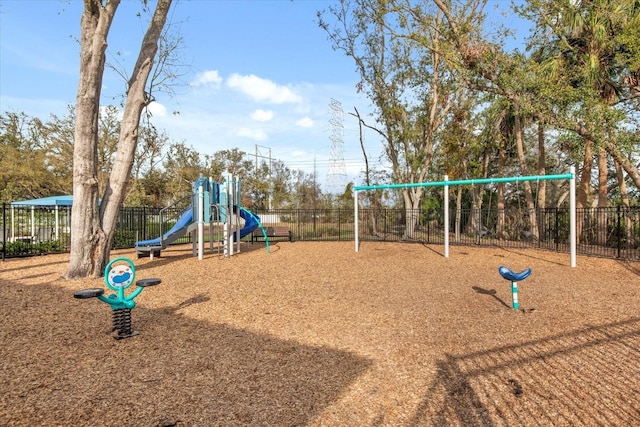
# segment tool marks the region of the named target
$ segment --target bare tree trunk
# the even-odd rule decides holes
[[[378,236],[377,227],[377,217],[382,206],[381,205],[380,197],[376,196],[381,192],[371,191],[367,191],[365,194],[374,213],[370,217],[371,220],[370,225],[370,234],[374,236]],[[354,107],[355,113],[349,113],[357,117],[359,126],[359,140],[361,149],[365,163],[365,185],[370,186],[371,184],[371,172],[369,166],[368,158],[365,147],[363,129],[364,121],[356,107]]]
[[[141,46],[137,61],[128,84],[127,98],[124,110],[116,157],[102,201],[100,212],[105,238],[99,242],[100,248],[98,255],[102,255],[101,259],[95,259],[96,265],[100,264],[104,267],[107,263],[117,224],[118,214],[124,200],[128,180],[131,172],[138,140],[141,113],[150,101],[150,95],[145,92],[145,87],[152,68],[158,48],[158,43],[168,15],[172,0],[159,0]]]
[[[479,245],[480,240],[488,231],[486,226],[482,219],[482,209],[485,191],[485,187],[481,185],[477,185],[473,187],[472,196],[472,201],[473,205],[472,208],[471,231],[476,233],[476,240]],[[482,164],[482,177],[487,179],[489,162],[489,157],[484,154]],[[490,209],[491,205],[487,208]]]
[[[630,203],[623,170],[621,166],[618,162],[614,160],[615,170],[621,197],[621,203],[624,209],[625,213],[629,211]],[[632,240],[633,232],[633,225],[631,219],[628,215],[624,215],[626,236],[628,242]]]
[[[598,208],[608,208],[608,194],[607,187],[608,175],[607,154],[604,149],[600,148],[598,151]],[[598,209],[597,214],[597,227],[598,243],[602,245],[606,244],[607,236],[607,209]]]
[[[412,188],[407,188],[403,190],[403,195],[405,206],[405,229],[403,235],[403,239],[413,239],[415,235],[415,226],[417,225],[419,217],[419,206],[424,190],[422,187],[414,187]]]
[[[592,151],[593,143],[592,141],[586,141],[584,147],[585,153],[584,151],[583,167],[581,172],[580,181],[577,189],[576,206],[578,213],[576,220],[576,233],[578,242],[581,242],[582,232],[586,219],[586,215],[584,209],[587,207],[590,190],[593,155]]]
[[[104,234],[100,226],[98,207],[97,153],[99,108],[103,74],[106,60],[107,38],[111,24],[120,1],[110,0],[103,6],[101,0],[85,0],[83,14],[81,20],[79,81],[76,102],[76,119],[74,139],[73,184],[74,201],[71,216],[71,241],[70,260],[64,278],[73,279],[91,276],[98,277],[102,274],[102,264],[95,260],[104,257],[99,252],[104,240]]]
[[[455,243],[459,243],[461,239],[461,222],[462,196],[463,190],[462,186],[458,185],[456,191],[457,189],[456,198],[456,207],[455,230]]]
[[[475,233],[478,245],[482,234],[485,229],[482,220],[482,211],[483,197],[485,190],[483,186],[475,185],[472,190],[472,205],[471,214],[469,220],[469,224],[468,233]]]
[[[529,181],[524,181],[523,184],[526,202],[531,235],[533,238],[538,239],[539,235],[534,201],[532,193],[531,186]],[[515,114],[514,132],[515,136],[518,155],[521,173],[522,175],[526,175],[526,166],[523,141],[523,132],[520,114]]]
[[[545,145],[544,126],[542,122],[538,121],[537,133],[538,145],[538,175],[546,175],[546,152]],[[537,204],[538,212],[539,230],[544,230],[544,220],[546,213],[540,216],[541,210],[546,209],[546,189],[547,181],[543,180],[538,182]],[[543,238],[546,236],[541,236],[539,237]]]
[[[546,175],[546,150],[545,145],[544,126],[542,122],[538,122],[538,130],[537,134],[538,138],[538,175]],[[546,208],[546,181],[541,181],[539,184],[539,191],[537,196],[539,208]]]
[[[117,222],[118,213],[124,199],[127,183],[133,163],[138,136],[138,131],[141,111],[152,100],[144,90],[158,49],[157,45],[169,11],[171,0],[159,0],[147,32],[144,37],[138,58],[128,84],[128,90],[115,161],[99,209],[98,204],[98,187],[96,175],[96,160],[98,133],[97,123],[108,33],[120,0],[85,0],[81,26],[81,54],[80,77],[77,99],[76,130],[74,152],[74,206],[72,212],[72,229],[70,261],[65,278],[100,277],[108,260]]]
[[[498,183],[497,188],[497,216],[496,235],[498,239],[506,239],[509,237],[505,230],[506,221],[505,204],[504,183]],[[504,172],[506,157],[504,144],[501,144],[498,154],[498,176],[504,176]]]

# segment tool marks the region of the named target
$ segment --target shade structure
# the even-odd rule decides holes
[[[53,196],[35,199],[16,201],[11,203],[11,206],[72,206],[73,202],[73,195],[60,195],[58,196]]]
[[[49,207],[53,209],[55,218],[53,230],[44,233],[49,238],[53,238],[58,239],[60,228],[60,221],[58,207],[64,206],[68,207],[73,205],[73,195],[59,195],[27,200],[15,201],[11,203],[11,226],[9,238],[11,242],[19,238],[27,238],[29,242],[38,237],[40,233],[36,228],[35,213],[35,208],[40,208]],[[31,208],[30,230],[26,233],[28,236],[17,236],[16,233],[15,221],[13,208]]]

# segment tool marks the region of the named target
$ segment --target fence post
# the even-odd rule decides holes
[[[554,238],[556,251],[558,251],[559,247],[559,209],[557,206],[555,209],[555,223]]]
[[[147,240],[146,233],[147,223],[147,219],[146,206],[143,206],[143,212],[142,224],[143,228],[142,235],[142,239],[140,240]]]

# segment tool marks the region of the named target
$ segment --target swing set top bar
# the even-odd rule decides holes
[[[440,186],[489,184],[505,182],[538,181],[553,180],[572,179],[574,175],[570,173],[568,174],[544,175],[530,176],[501,177],[463,180],[459,180],[415,183],[392,184],[384,185],[362,186],[355,186],[354,191],[401,188],[424,187],[436,187]]]
[[[359,245],[358,208],[357,197],[358,199],[358,191],[365,190],[423,187],[443,187],[457,185],[472,185],[527,181],[565,180],[570,180],[570,234],[569,238],[570,244],[570,264],[572,268],[576,266],[576,233],[575,166],[570,166],[570,173],[566,174],[527,176],[504,177],[449,181],[446,176],[444,181],[433,182],[411,183],[367,186],[354,186],[354,205],[355,251],[358,252]],[[449,196],[448,191],[444,191],[444,254],[445,258],[449,258]]]

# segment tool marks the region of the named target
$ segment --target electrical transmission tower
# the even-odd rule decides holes
[[[344,115],[341,102],[331,98],[329,106],[331,110],[331,117],[329,121],[332,127],[332,131],[330,137],[331,145],[329,169],[327,175],[327,186],[330,192],[340,191],[344,191],[347,177],[343,151],[344,143]]]

